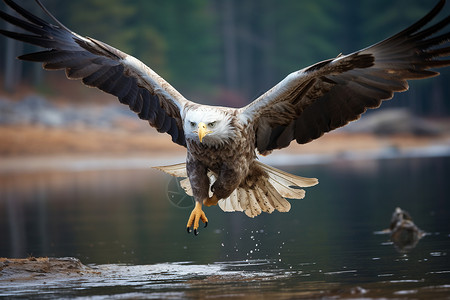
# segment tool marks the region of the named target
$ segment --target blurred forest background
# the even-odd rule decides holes
[[[82,0],[62,2],[58,0],[43,0],[46,7],[64,24],[77,33],[90,36],[110,44],[138,58],[151,67],[190,99],[203,103],[239,106],[246,104],[281,80],[289,73],[324,59],[337,56],[341,52],[346,54],[368,46],[395,33],[416,21],[429,11],[438,1],[420,0],[386,0],[368,1],[346,0],[338,1],[316,0],[291,1],[287,0],[133,0]],[[401,106],[411,108],[416,114],[434,116],[450,116],[450,101],[449,70],[443,70],[444,76],[420,82],[414,82],[412,92],[397,96],[392,106]],[[3,78],[2,86],[8,91],[14,91],[20,82],[26,81],[47,91],[45,77],[50,75],[35,64],[19,62],[13,58],[23,53],[33,51],[31,47],[1,37],[0,42],[0,74]],[[24,6],[43,17],[43,13],[34,1],[22,1]],[[440,19],[449,14],[450,9],[447,5]],[[3,29],[9,25],[2,24]]]
[[[404,29],[424,16],[439,1],[421,0],[334,1],[316,0],[291,1],[287,0],[82,0],[73,1],[41,0],[52,14],[74,32],[101,40],[140,59],[163,77],[187,98],[200,103],[237,107],[244,106],[279,82],[290,73],[320,61],[367,47]],[[0,157],[17,167],[17,163],[9,161],[10,156],[72,154],[118,154],[122,156],[175,152],[184,156],[184,150],[173,144],[165,134],[160,135],[113,97],[98,90],[87,88],[77,81],[67,80],[63,71],[50,72],[42,70],[41,64],[19,61],[15,57],[41,49],[0,36]],[[368,149],[390,145],[401,147],[405,142],[403,136],[440,138],[440,143],[450,133],[450,68],[445,68],[437,78],[410,82],[411,89],[405,93],[397,93],[392,101],[384,102],[381,110],[369,111],[368,116],[314,142],[297,148],[293,145],[286,150],[306,153],[337,152],[349,149]],[[19,2],[26,8],[41,17],[52,22],[33,0]],[[378,138],[380,134],[401,136],[401,140],[387,141]],[[448,3],[435,22],[450,14]],[[13,13],[4,3],[0,2],[0,9]],[[3,22],[0,27],[13,30],[10,25]],[[421,146],[424,142],[415,142],[409,146]]]
[[[169,261],[172,256],[175,260],[194,261],[200,256],[208,262],[220,259],[246,259],[245,253],[255,242],[250,228],[264,228],[270,237],[266,243],[271,254],[279,252],[278,246],[294,237],[298,244],[287,243],[286,251],[295,262],[313,262],[314,269],[323,269],[314,262],[317,257],[324,258],[325,269],[336,264],[340,271],[343,261],[339,253],[348,253],[350,261],[365,251],[371,255],[359,260],[365,273],[379,274],[380,269],[366,271],[366,261],[386,264],[393,260],[375,260],[373,233],[387,225],[395,203],[411,212],[435,238],[446,239],[448,181],[447,165],[437,159],[432,165],[415,160],[410,163],[382,159],[380,164],[370,159],[403,156],[402,147],[424,147],[438,145],[426,149],[432,155],[450,155],[450,68],[442,69],[440,77],[410,82],[410,91],[397,94],[376,113],[387,114],[387,122],[372,122],[375,112],[352,124],[305,145],[292,144],[282,152],[308,154],[302,157],[285,156],[268,163],[305,176],[320,178],[321,187],[308,190],[308,199],[294,207],[292,217],[279,216],[262,217],[257,221],[218,213],[205,234],[207,250],[198,248],[198,239],[186,242],[184,224],[187,210],[173,209],[166,194],[165,180],[149,170],[150,166],[178,163],[185,159],[186,149],[172,143],[168,134],[159,134],[113,97],[97,90],[87,88],[78,81],[67,80],[62,71],[43,71],[40,64],[18,61],[17,56],[40,49],[0,36],[0,236],[0,252],[7,255],[75,256],[92,263]],[[290,73],[320,61],[367,47],[404,29],[424,16],[439,0],[103,0],[41,0],[52,14],[74,32],[103,41],[138,58],[162,76],[187,98],[197,102],[238,107],[248,103],[272,87]],[[51,21],[33,0],[15,0],[37,15]],[[294,169],[293,164],[334,164],[333,168],[310,168]],[[447,248],[422,248],[418,253],[442,253],[449,253]],[[280,243],[273,238],[280,227],[297,229],[282,231]],[[436,20],[450,16],[449,2]],[[143,168],[144,172],[117,172],[117,170]],[[0,21],[0,28],[14,30],[7,23]],[[343,279],[352,267],[345,263]],[[343,168],[343,163],[353,160],[350,169]],[[11,12],[1,0],[0,9]],[[438,122],[437,129],[424,121]],[[440,247],[449,241],[434,240]],[[420,271],[430,264],[420,263]],[[144,257],[148,260],[138,261],[136,257]]]

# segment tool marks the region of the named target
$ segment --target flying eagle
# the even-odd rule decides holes
[[[295,176],[258,162],[256,154],[266,155],[277,149],[286,148],[294,139],[297,143],[304,144],[320,137],[325,133],[358,119],[369,108],[378,108],[383,100],[391,99],[394,93],[408,90],[407,80],[432,77],[440,74],[429,69],[450,66],[450,32],[439,33],[450,24],[450,16],[425,28],[436,16],[444,6],[446,0],[441,0],[429,13],[413,25],[393,36],[360,51],[326,60],[292,73],[271,89],[243,108],[233,108],[201,105],[187,99],[155,72],[136,58],[93,38],[80,36],[63,25],[37,0],[37,4],[56,24],[51,24],[32,14],[11,0],[4,0],[21,18],[0,11],[1,18],[27,32],[0,31],[5,36],[45,48],[44,51],[23,55],[19,59],[44,63],[43,67],[50,70],[65,69],[67,77],[71,79],[81,79],[85,85],[98,88],[115,96],[159,132],[169,134],[173,142],[188,149],[186,163],[158,168],[174,176],[187,177],[182,183],[185,190],[194,197],[196,203],[187,223],[187,231],[197,233],[200,219],[206,226],[208,221],[201,207],[219,204],[224,211],[242,211],[250,217],[258,216],[262,211],[270,213],[275,210],[286,212],[290,210],[290,204],[285,198],[303,198],[306,192],[298,187],[308,187],[318,184],[317,179]]]

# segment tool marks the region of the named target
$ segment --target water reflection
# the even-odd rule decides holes
[[[405,211],[398,207],[397,207],[392,215],[390,227],[387,233],[389,233],[392,241],[397,250],[401,253],[406,253],[412,250],[416,246],[419,240],[426,234],[416,226],[408,212]]]
[[[125,263],[129,266],[153,266],[167,262],[176,269],[182,261],[206,269],[211,265],[233,272],[263,272],[287,275],[269,282],[267,292],[280,291],[281,286],[295,295],[308,291],[340,290],[344,285],[348,296],[357,292],[392,289],[390,296],[395,292],[449,285],[450,264],[447,257],[450,247],[449,196],[450,158],[413,159],[361,161],[328,165],[284,168],[289,172],[319,178],[321,184],[308,190],[305,200],[293,200],[291,212],[266,214],[251,219],[240,213],[223,213],[218,207],[206,208],[210,224],[195,238],[185,233],[185,222],[191,208],[171,203],[166,191],[169,178],[154,170],[109,171],[105,172],[53,172],[34,174],[0,174],[0,256],[7,257],[46,256],[79,258],[83,263],[100,265]],[[386,217],[396,207],[401,207],[411,213],[430,234],[405,256],[396,252],[386,236],[371,234],[386,225]],[[213,274],[204,274],[196,278],[179,277],[182,287],[164,290],[185,295],[186,289],[210,284],[208,280]],[[227,277],[232,284],[218,283],[226,291],[234,285],[237,293],[246,288],[231,277]],[[158,289],[156,282],[145,282],[140,289]],[[255,277],[260,287],[267,279]],[[217,289],[210,294],[217,296]]]
[[[1,243],[2,256],[23,257],[27,255],[44,256],[79,256],[83,252],[83,259],[102,262],[126,260],[127,257],[132,257],[136,242],[143,241],[145,248],[152,246],[147,242],[150,237],[164,241],[167,225],[171,220],[170,209],[167,204],[164,186],[164,178],[155,176],[149,171],[118,171],[116,172],[84,172],[7,175],[2,177],[0,185],[2,203],[0,207],[2,214],[2,234],[10,243]]]

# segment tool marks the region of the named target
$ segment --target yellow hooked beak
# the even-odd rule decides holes
[[[206,124],[202,122],[201,121],[198,125],[198,134],[200,142],[202,142],[203,138],[208,134],[212,132],[213,131],[207,130]]]

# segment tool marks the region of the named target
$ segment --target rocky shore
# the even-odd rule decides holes
[[[139,164],[146,161],[171,157],[183,159],[186,149],[172,143],[168,134],[159,134],[132,112],[126,106],[116,103],[96,105],[85,103],[59,102],[38,96],[29,95],[20,100],[10,100],[0,97],[0,172],[20,171],[34,169],[56,168],[70,164],[95,160],[111,165],[123,165],[132,160]],[[333,155],[341,157],[351,156],[356,152],[414,149],[436,145],[450,149],[450,119],[432,120],[420,118],[403,109],[391,109],[389,110],[371,111],[358,121],[327,134],[313,142],[303,145],[292,143],[288,148],[275,152],[267,158],[279,155]]]

